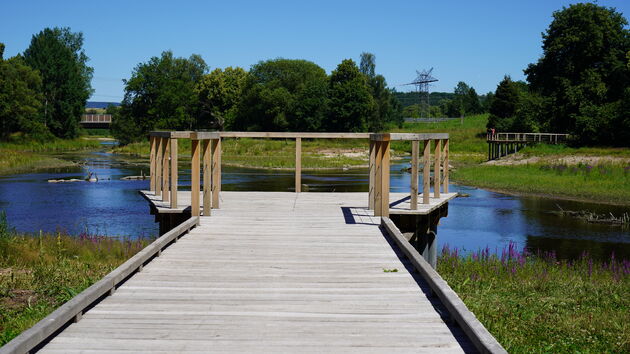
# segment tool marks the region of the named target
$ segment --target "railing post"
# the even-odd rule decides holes
[[[380,216],[382,212],[382,154],[382,142],[375,139],[374,143],[375,157],[374,169],[375,173],[374,184],[374,216]]]
[[[430,150],[431,140],[424,140],[423,163],[423,204],[430,204]]]
[[[170,138],[162,138],[162,180],[162,201],[165,202],[169,201],[169,142]]]
[[[212,169],[211,167],[212,163],[211,159],[212,155],[211,150],[210,140],[206,139],[207,140],[203,140],[203,216],[211,216],[211,204],[212,194],[211,187]]]
[[[443,181],[443,190],[444,194],[449,193],[449,139],[444,139],[444,146],[443,150],[444,154],[443,171],[444,176]]]
[[[157,136],[154,137],[156,149],[155,164],[155,196],[161,196],[162,186],[162,160],[163,162],[162,153],[162,138]]]
[[[440,174],[441,152],[441,142],[440,138],[435,140],[434,165],[434,198],[440,198],[440,192],[441,178]]]
[[[170,192],[170,202],[171,208],[177,208],[178,204],[178,200],[177,196],[178,190],[178,142],[177,138],[171,138],[170,141],[170,178],[170,183],[171,187]]]
[[[150,191],[154,192],[155,194],[156,187],[155,189],[156,179],[155,170],[156,160],[156,137],[155,137],[151,135],[149,136],[150,146]]]
[[[389,199],[390,177],[390,140],[389,134],[385,134],[384,138],[385,140],[381,142],[382,146],[381,149],[382,153],[381,154],[382,158],[381,169],[382,174],[381,181],[381,204],[382,202],[381,211],[381,216],[389,217]]]
[[[221,138],[212,140],[212,201],[212,208],[218,209],[220,206],[221,177]]]
[[[301,138],[297,136],[295,144],[295,192],[300,194],[301,190]]]
[[[417,210],[418,206],[418,163],[419,145],[419,141],[413,139],[412,143],[411,178],[410,204],[411,210]]]
[[[200,216],[199,194],[200,196],[200,160],[199,156],[200,150],[199,145],[199,141],[195,136],[191,140],[191,216]]]
[[[375,189],[374,189],[376,173],[375,164],[375,154],[376,150],[375,146],[375,142],[370,139],[369,142],[369,180],[368,203],[368,210],[374,210],[374,197]]]

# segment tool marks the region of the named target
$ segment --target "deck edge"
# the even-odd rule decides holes
[[[381,224],[389,235],[403,252],[423,278],[429,285],[464,332],[478,350],[483,353],[508,353],[467,307],[461,299],[435,270],[426,262],[415,248],[407,241],[389,217],[382,217]]]
[[[91,306],[126,279],[154,257],[159,251],[168,246],[171,242],[199,224],[199,217],[192,217],[156,240],[98,281],[59,307],[50,314],[0,348],[0,354],[17,353],[27,353],[48,341],[77,316],[81,316],[86,308]]]

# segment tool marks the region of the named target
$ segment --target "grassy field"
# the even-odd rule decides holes
[[[0,346],[9,341],[24,330],[30,327],[61,305],[98,280],[146,246],[151,240],[119,240],[106,237],[83,234],[75,237],[59,234],[26,235],[13,232],[7,228],[6,219],[0,213]]]
[[[508,192],[546,195],[564,198],[572,198],[591,201],[630,205],[630,165],[614,164],[600,164],[595,166],[586,164],[580,164],[574,165],[537,163],[533,164],[502,166],[480,165],[457,169],[452,174],[452,179],[459,183]]]
[[[53,157],[45,153],[95,149],[100,146],[98,141],[92,140],[79,139],[69,140],[56,139],[45,143],[37,141],[8,141],[0,142],[0,175],[10,174],[33,171],[39,169],[72,166],[71,162]]]
[[[461,257],[456,249],[445,247],[438,261],[438,272],[459,295],[467,306],[510,353],[630,353],[630,262],[626,260],[620,261],[613,258],[606,262],[595,262],[586,253],[577,261],[558,261],[553,253],[532,255],[518,250],[512,244],[497,255],[491,255],[488,249],[473,253],[466,257]]]

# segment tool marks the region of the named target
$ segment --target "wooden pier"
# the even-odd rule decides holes
[[[299,189],[300,165],[296,163],[296,192],[220,192],[220,139],[233,135],[282,134],[286,133],[223,133],[161,132],[152,134],[151,177],[150,190],[142,192],[156,216],[189,215],[185,221],[167,231],[153,243],[120,267],[0,349],[0,353],[20,353],[39,350],[43,353],[158,352],[388,353],[447,352],[505,352],[502,348],[428,263],[406,240],[388,215],[418,216],[428,215],[445,206],[456,195],[448,191],[448,134],[370,134],[370,190],[363,193],[301,193]],[[421,194],[418,190],[416,162],[409,194],[389,193],[389,142],[396,139],[412,140],[414,162],[419,160],[419,142],[424,140],[423,161],[425,176]],[[178,191],[177,140],[181,138],[192,138],[192,191]],[[434,191],[428,186],[432,139],[434,147]],[[297,141],[296,160],[300,159],[299,139],[319,137],[294,135]]]
[[[510,154],[515,153],[519,150],[528,145],[541,143],[550,144],[566,144],[569,134],[541,133],[497,133],[493,135],[488,134],[487,138],[488,148],[488,160],[494,160]]]

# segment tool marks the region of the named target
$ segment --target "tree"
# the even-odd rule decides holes
[[[532,89],[545,98],[545,110],[548,129],[555,132],[570,132],[582,143],[630,144],[627,140],[621,139],[622,131],[608,124],[619,124],[624,120],[617,115],[626,90],[630,85],[630,69],[627,65],[627,54],[630,49],[630,31],[626,27],[628,22],[622,15],[611,8],[602,7],[592,3],[582,3],[572,5],[554,13],[552,22],[543,36],[543,56],[535,63],[529,65],[525,72]],[[598,134],[604,130],[610,130],[610,134]]]
[[[246,130],[281,131],[318,131],[323,129],[323,123],[327,108],[327,76],[324,69],[309,61],[303,60],[275,59],[260,62],[252,67],[247,78],[235,123],[235,128]]]
[[[367,118],[372,116],[376,106],[367,84],[365,75],[361,73],[353,60],[349,59],[344,59],[331,74],[329,88],[330,106],[329,117],[327,121],[328,131],[349,131],[356,132],[365,131],[368,126]]]
[[[488,128],[495,128],[504,131],[509,130],[512,124],[512,119],[516,112],[519,101],[519,91],[517,85],[511,80],[510,76],[506,75],[497,87],[492,103],[489,109],[490,116],[487,125]]]
[[[196,127],[199,113],[198,94],[194,89],[208,69],[201,56],[192,54],[189,58],[174,57],[172,51],[165,51],[158,57],[152,57],[148,62],[139,64],[135,67],[129,80],[124,80],[125,86],[125,93],[119,114],[113,117],[112,134],[123,142],[129,142],[143,139],[145,134],[154,129],[190,130]]]
[[[248,73],[243,69],[239,67],[234,68],[228,67],[223,70],[217,68],[209,74],[205,75],[195,88],[199,98],[200,110],[200,127],[212,127],[220,129],[230,129],[234,124],[238,108],[246,81]]]
[[[373,78],[375,75],[375,55],[371,53],[366,52],[362,52],[360,56],[360,72],[365,75],[369,78]]]
[[[92,93],[91,84],[93,69],[86,64],[89,59],[83,50],[83,36],[82,32],[72,33],[69,28],[55,28],[47,28],[32,37],[30,45],[24,53],[24,59],[27,65],[39,71],[42,78],[43,103],[42,122],[56,137],[71,138],[78,136],[80,117],[84,110],[86,101]]]
[[[42,100],[41,87],[42,81],[39,73],[25,64],[23,58],[19,56],[14,57],[7,60],[3,60],[4,44],[0,42],[0,138],[6,139],[10,133],[21,131],[31,133],[36,133],[37,137],[41,138],[40,134],[44,127],[37,120],[38,112],[41,106],[41,98]]]

